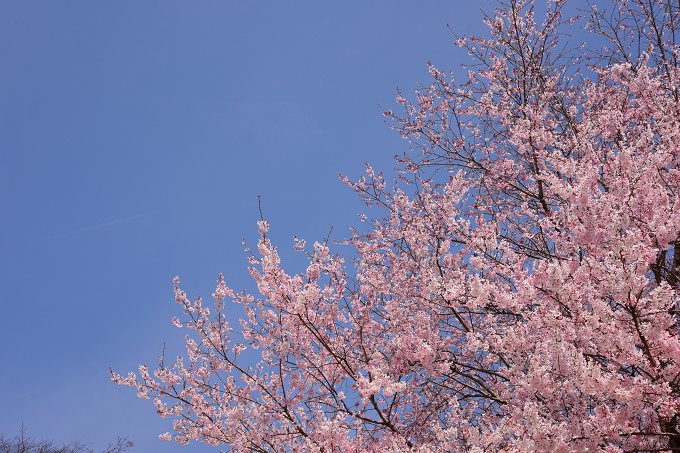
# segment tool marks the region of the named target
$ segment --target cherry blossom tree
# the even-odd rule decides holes
[[[348,263],[325,240],[308,247],[299,239],[294,246],[310,258],[306,272],[292,276],[281,267],[279,253],[268,237],[269,224],[262,219],[257,249],[250,253],[250,270],[260,294],[236,293],[219,277],[212,304],[189,299],[175,280],[175,298],[185,314],[174,325],[194,332],[186,340],[186,356],[151,373],[145,365],[125,377],[111,372],[115,383],[136,387],[139,397],[152,398],[160,415],[174,418],[174,433],[160,436],[182,443],[197,440],[241,452],[316,451],[445,451],[588,452],[680,451],[680,343],[678,335],[678,283],[680,279],[680,124],[678,27],[680,2],[668,0],[619,0],[568,15],[564,1],[550,1],[539,19],[532,1],[510,0],[484,19],[490,31],[486,37],[459,37],[456,42],[470,54],[467,78],[458,84],[451,75],[430,65],[431,84],[396,98],[400,111],[386,111],[387,120],[411,146],[399,159],[400,177],[392,185],[369,166],[359,182],[343,178],[372,209],[348,244],[357,257]],[[586,27],[591,45],[570,46],[568,39]],[[224,301],[242,305],[245,315],[236,321]]]

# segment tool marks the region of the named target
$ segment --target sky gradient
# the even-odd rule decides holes
[[[30,436],[62,442],[78,440],[100,450],[117,436],[128,436],[136,443],[135,452],[218,451],[195,443],[183,447],[157,440],[160,433],[171,430],[171,421],[159,419],[151,403],[137,399],[133,390],[112,385],[108,368],[124,374],[142,362],[154,366],[165,342],[168,357],[182,352],[184,332],[172,327],[170,319],[179,313],[172,296],[172,277],[179,275],[189,296],[210,296],[218,273],[223,272],[229,285],[238,290],[252,288],[241,239],[257,242],[258,194],[274,240],[290,270],[302,270],[302,259],[291,251],[294,233],[310,242],[322,239],[333,226],[333,239],[345,238],[365,207],[337,177],[339,171],[356,180],[366,162],[388,172],[395,167],[393,156],[406,150],[406,143],[383,123],[382,110],[393,107],[397,87],[407,93],[420,82],[428,83],[427,60],[442,69],[455,69],[465,60],[446,25],[462,35],[483,31],[481,8],[489,11],[493,2],[432,1],[258,2],[212,1],[0,1],[0,205],[4,217],[0,226],[0,283],[2,290],[0,400],[0,434],[14,436],[23,422]],[[241,313],[234,306],[234,321]]]

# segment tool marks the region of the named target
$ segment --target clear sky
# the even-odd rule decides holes
[[[151,402],[137,399],[133,390],[112,385],[108,372],[110,366],[122,374],[142,363],[155,364],[165,341],[168,357],[181,352],[184,334],[169,322],[178,312],[172,296],[172,276],[179,275],[189,296],[210,295],[219,271],[235,289],[252,288],[241,240],[257,241],[258,193],[282,256],[294,268],[302,264],[292,251],[293,233],[312,242],[323,238],[333,225],[333,238],[345,238],[365,207],[337,177],[339,172],[358,178],[366,161],[387,172],[396,166],[391,157],[406,150],[406,144],[384,124],[381,111],[394,106],[395,91],[430,82],[425,63],[430,59],[441,69],[456,69],[467,55],[455,47],[448,26],[462,34],[482,31],[480,7],[490,11],[492,2],[448,1],[186,1],[1,0],[0,5],[0,229],[0,360],[0,434],[15,435],[23,422],[30,435],[59,442],[79,440],[100,449],[118,435],[131,437],[138,452],[216,451],[194,443],[184,448],[157,440],[160,432],[171,431],[171,421],[159,419]]]

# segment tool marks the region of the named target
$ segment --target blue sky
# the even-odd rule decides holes
[[[333,238],[345,238],[365,206],[336,178],[339,172],[358,178],[366,161],[387,172],[395,166],[391,157],[404,151],[406,144],[383,123],[382,110],[393,107],[396,88],[406,91],[429,80],[425,63],[431,59],[440,69],[455,69],[467,56],[455,47],[448,26],[462,34],[482,31],[480,7],[489,10],[493,2],[433,1],[256,2],[216,1],[24,1],[0,1],[0,280],[2,308],[0,394],[0,433],[13,436],[23,422],[30,435],[59,442],[79,440],[101,449],[118,435],[130,437],[138,446],[132,451],[216,451],[196,444],[185,447],[158,441],[158,433],[171,430],[171,421],[159,419],[152,404],[136,398],[133,390],[112,385],[107,368],[124,373],[142,363],[155,364],[165,341],[169,357],[181,352],[184,333],[171,326],[170,319],[178,313],[172,297],[172,276],[179,275],[189,296],[209,295],[220,271],[234,289],[252,288],[241,239],[256,243],[259,195],[283,257],[294,269],[302,264],[291,248],[294,234],[311,241],[323,238],[333,225]]]

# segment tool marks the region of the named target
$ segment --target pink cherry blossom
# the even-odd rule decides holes
[[[391,186],[369,165],[359,181],[342,178],[372,210],[362,229],[347,241],[358,257],[347,263],[328,242],[307,243],[296,237],[293,248],[309,257],[308,269],[294,276],[283,269],[277,248],[270,242],[268,221],[258,221],[260,240],[248,263],[260,294],[236,293],[219,276],[210,307],[199,298],[190,301],[175,279],[175,299],[184,315],[172,324],[189,331],[185,356],[150,373],[145,365],[125,377],[112,372],[114,383],[135,387],[141,398],[152,398],[160,416],[172,418],[175,434],[163,433],[159,438],[184,443],[195,440],[241,452],[449,451],[570,452],[680,451],[680,340],[678,336],[678,286],[680,278],[680,47],[675,43],[680,17],[678,6],[662,0],[622,0],[599,6],[580,18],[565,14],[565,1],[549,1],[545,18],[537,18],[531,1],[511,0],[486,19],[490,35],[455,39],[472,56],[468,79],[456,84],[449,73],[429,65],[432,83],[415,91],[411,101],[401,92],[396,99],[402,114],[386,111],[389,122],[409,144],[409,151],[399,158],[401,177]],[[586,25],[610,50],[566,43],[570,28]],[[243,307],[241,320],[234,313],[233,303]]]

